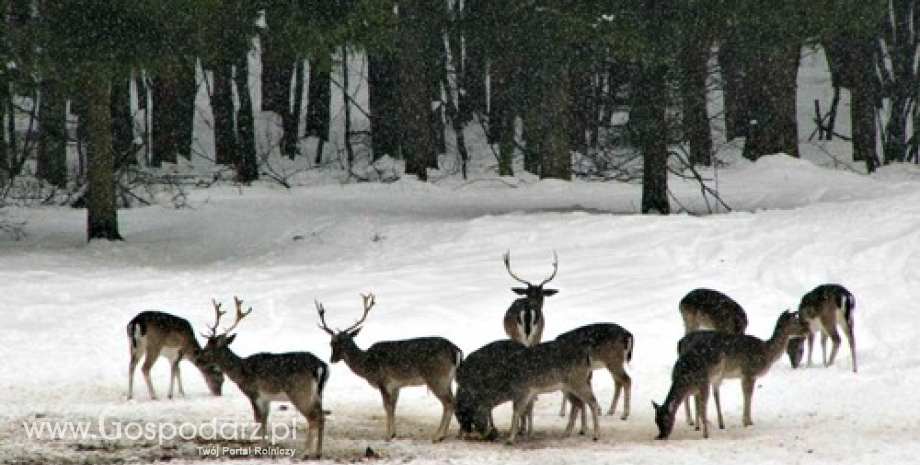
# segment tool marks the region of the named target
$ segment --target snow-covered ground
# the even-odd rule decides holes
[[[561,292],[546,301],[546,338],[590,322],[611,321],[627,327],[636,337],[632,415],[627,421],[605,415],[599,443],[582,436],[563,439],[558,394],[539,397],[535,437],[512,445],[459,441],[455,421],[446,442],[431,444],[441,406],[423,387],[404,389],[397,411],[398,439],[386,443],[380,395],[340,363],[333,366],[324,404],[329,410],[323,460],[350,462],[362,460],[368,446],[380,456],[379,463],[574,463],[658,464],[663,463],[915,463],[920,453],[920,417],[915,398],[920,385],[920,348],[916,302],[920,301],[920,172],[913,166],[887,167],[872,178],[778,155],[753,163],[737,160],[719,171],[719,192],[735,212],[708,216],[680,214],[665,217],[629,215],[639,203],[639,187],[632,184],[482,179],[423,184],[407,179],[389,184],[338,184],[286,189],[264,185],[243,190],[223,186],[189,191],[188,210],[157,206],[120,212],[124,243],[84,243],[85,212],[65,209],[5,209],[5,219],[26,222],[24,239],[0,239],[0,293],[3,297],[0,378],[0,463],[89,463],[205,460],[204,446],[257,446],[251,441],[170,440],[160,447],[159,438],[132,440],[30,438],[23,424],[87,420],[98,437],[98,416],[123,424],[237,424],[251,421],[249,403],[229,380],[223,398],[210,397],[198,371],[183,363],[186,398],[150,401],[138,373],[134,402],[126,400],[128,350],[124,324],[141,309],[160,309],[184,316],[200,331],[211,321],[211,298],[230,303],[236,295],[255,311],[238,329],[237,354],[307,350],[328,361],[328,336],[316,326],[315,299],[324,302],[330,325],[345,327],[361,315],[360,293],[374,292],[378,301],[357,341],[363,348],[378,340],[441,334],[468,352],[504,336],[500,319],[514,296],[500,257],[510,249],[514,270],[533,281],[549,274],[554,250],[559,256],[559,273],[551,285]],[[855,295],[859,374],[852,373],[845,344],[836,365],[793,371],[784,356],[758,384],[753,403],[754,426],[742,428],[740,383],[729,380],[722,390],[727,429],[712,431],[708,440],[680,421],[669,441],[656,441],[651,401],[664,399],[682,325],[676,303],[690,289],[706,286],[727,292],[747,308],[750,334],[767,338],[781,310],[795,307],[803,293],[824,282],[844,283]],[[672,193],[687,209],[707,210],[696,183],[673,178]],[[598,371],[594,385],[602,406],[609,404],[613,382]],[[165,398],[169,370],[162,359],[154,369],[154,385]],[[274,424],[296,422],[297,412],[273,408]],[[507,405],[495,411],[500,427],[507,428],[511,413]],[[306,430],[302,428],[283,447],[300,446]]]

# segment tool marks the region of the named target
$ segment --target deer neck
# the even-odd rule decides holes
[[[765,351],[764,356],[765,369],[773,365],[782,355],[784,353],[791,335],[788,329],[779,325],[775,330],[772,336],[764,342]]]
[[[229,348],[225,348],[221,349],[215,363],[233,382],[240,386],[245,383],[246,377],[247,379],[245,365],[242,359]]]
[[[369,358],[367,352],[361,349],[353,340],[348,340],[343,346],[342,356],[346,364],[356,375],[369,380],[374,377],[374,372],[369,362]]]

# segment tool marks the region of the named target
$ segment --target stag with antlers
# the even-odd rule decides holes
[[[442,404],[443,412],[440,424],[432,440],[439,443],[445,436],[454,410],[454,400],[452,385],[457,367],[462,359],[462,351],[450,341],[441,337],[424,337],[411,339],[377,342],[365,350],[360,349],[354,341],[375,302],[373,294],[363,295],[363,314],[359,320],[345,330],[337,331],[330,329],[325,320],[325,308],[317,300],[316,305],[320,321],[319,327],[331,337],[331,363],[342,361],[357,375],[363,378],[381,394],[386,415],[387,439],[393,439],[396,435],[394,411],[398,400],[400,387],[426,385]]]
[[[559,291],[555,289],[544,289],[544,285],[550,282],[555,277],[558,270],[558,255],[554,252],[553,270],[551,275],[536,285],[518,277],[511,269],[510,262],[510,252],[506,252],[503,257],[505,267],[510,276],[517,281],[527,286],[525,287],[513,287],[512,291],[521,296],[514,301],[505,313],[503,321],[505,332],[512,339],[520,342],[528,346],[532,346],[541,342],[544,327],[543,308],[544,298],[555,295]]]
[[[200,360],[217,365],[239,388],[251,402],[255,421],[259,426],[258,434],[267,442],[269,438],[268,416],[271,402],[290,402],[307,420],[309,425],[304,454],[306,455],[315,436],[313,456],[317,458],[321,457],[325,418],[322,406],[322,397],[329,373],[328,366],[321,360],[309,352],[259,353],[243,358],[235,354],[228,346],[235,340],[236,334],[230,334],[252,310],[242,311],[242,301],[234,297],[236,308],[236,321],[219,335],[218,328],[221,317],[227,313],[220,310],[221,303],[213,301],[216,316],[214,325],[209,327],[206,346],[198,351],[197,356]]]

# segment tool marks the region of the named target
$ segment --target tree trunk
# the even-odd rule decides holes
[[[297,136],[300,102],[296,101],[291,105],[292,85],[292,80],[299,74],[294,72],[299,66],[297,58],[294,54],[288,53],[282,45],[275,43],[277,39],[271,36],[270,31],[262,37],[262,110],[276,113],[280,116],[283,134],[281,140],[281,155],[294,159],[297,154]],[[294,87],[300,83],[294,82]]]
[[[36,176],[50,184],[57,187],[65,187],[67,182],[67,164],[66,101],[57,83],[51,80],[47,80],[41,83],[40,107],[38,113],[40,136],[37,159]]]
[[[400,5],[399,31],[397,41],[400,50],[399,63],[399,79],[404,105],[401,120],[405,128],[404,150],[406,174],[415,175],[421,181],[427,181],[427,169],[430,165],[431,158],[437,155],[437,142],[433,136],[431,128],[431,92],[428,73],[419,72],[419,64],[427,61],[424,26],[432,18],[425,18],[423,0],[408,0]]]
[[[797,74],[800,61],[800,44],[793,44],[777,47],[771,47],[761,59],[753,63],[745,85],[749,87],[751,118],[748,124],[747,135],[742,155],[751,160],[756,160],[762,156],[777,153],[784,153],[798,158],[798,133],[796,109]],[[756,85],[750,81],[757,79]]]
[[[633,105],[630,113],[629,124],[637,147],[643,158],[643,184],[641,210],[643,214],[653,213],[666,214],[670,213],[667,189],[667,161],[668,157],[667,144],[668,125],[667,120],[667,84],[666,80],[667,70],[666,66],[655,64],[640,64],[633,86]]]
[[[294,66],[294,75],[293,90],[294,98],[288,114],[283,119],[282,153],[286,154],[292,159],[297,156],[300,152],[299,146],[300,136],[299,132],[302,113],[302,106],[304,94],[304,63],[298,59]]]
[[[309,73],[308,102],[306,118],[305,137],[316,137],[324,142],[328,142],[330,128],[331,76],[330,71],[322,69],[315,63],[311,63]],[[317,153],[316,157],[317,163],[321,162],[321,153]]]
[[[750,117],[749,102],[745,85],[747,72],[746,59],[744,46],[738,39],[730,38],[720,46],[718,57],[723,85],[724,117],[726,136],[727,140],[745,136]]]
[[[491,95],[489,107],[488,129],[487,138],[490,144],[498,143],[498,175],[503,176],[513,176],[513,165],[515,146],[515,126],[516,116],[514,98],[514,85],[512,81],[513,65],[509,59],[502,57],[498,57],[493,60],[490,70],[490,89]]]
[[[543,85],[541,102],[542,124],[542,144],[540,178],[551,178],[567,180],[571,180],[572,174],[572,162],[570,125],[570,87],[568,70],[564,59],[548,61],[545,65],[547,78]]]
[[[235,108],[233,97],[233,81],[232,76],[233,70],[232,63],[227,60],[217,60],[212,70],[213,80],[213,93],[211,97],[212,110],[214,119],[215,161],[218,165],[237,166],[239,159],[237,147],[234,119]]]
[[[115,156],[112,147],[113,138],[110,111],[110,98],[109,83],[88,73],[80,77],[81,92],[84,97],[86,124],[89,140],[89,162],[87,175],[88,187],[86,197],[88,240],[100,239],[113,240],[123,240],[118,229],[116,194]]]
[[[152,135],[151,166],[159,166],[163,163],[176,163],[179,155],[189,158],[192,142],[192,128],[195,109],[194,102],[196,94],[195,73],[194,64],[186,62],[191,60],[175,59],[152,76],[149,83],[152,101],[151,119],[152,123]]]
[[[369,110],[372,135],[371,143],[374,161],[386,155],[396,158],[401,158],[401,135],[399,123],[401,111],[398,89],[398,66],[391,57],[378,55],[371,53],[368,57],[368,80]]]
[[[259,166],[255,142],[254,110],[248,79],[249,75],[248,58],[245,54],[241,56],[237,63],[234,77],[240,106],[237,115],[237,139],[238,149],[237,181],[246,184],[259,179]]]
[[[130,100],[131,80],[117,78],[112,81],[111,94],[111,106],[110,111],[113,124],[113,148],[116,158],[116,170],[128,165],[136,165],[138,161],[136,156],[134,138],[134,123]]]
[[[688,37],[684,37],[684,48],[680,56],[681,77],[679,79],[682,108],[682,119],[683,137],[688,146],[689,152],[689,162],[693,165],[710,166],[713,148],[712,135],[707,107],[708,97],[707,79],[708,75],[708,64],[710,53],[710,45],[709,40],[696,34],[692,34]]]

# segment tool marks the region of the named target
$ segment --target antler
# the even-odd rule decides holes
[[[541,287],[551,281],[555,277],[558,270],[558,256],[556,252],[557,251],[554,251],[554,255],[553,270],[552,274],[541,283],[538,287]]]
[[[225,329],[225,333],[229,334],[229,333],[235,329],[242,319],[249,315],[252,311],[251,306],[246,312],[242,312],[242,305],[243,301],[234,296],[234,301],[236,309],[236,319],[234,323],[231,327]]]
[[[315,300],[315,304],[319,315],[321,324],[316,325],[326,332],[331,336],[335,336],[335,332],[330,329],[327,324],[324,317],[325,315],[325,310],[323,305],[319,301]]]
[[[361,325],[365,320],[368,314],[371,309],[375,304],[375,297],[372,293],[367,295],[361,294],[363,301],[363,306],[364,308],[362,317],[351,326],[344,331],[349,332],[355,329]]]
[[[527,281],[522,279],[515,274],[511,269],[510,264],[510,251],[506,251],[506,252],[503,256],[504,266],[505,264],[506,269],[511,277],[516,280],[528,286],[532,286],[532,284]]]
[[[215,311],[216,318],[213,326],[208,325],[210,332],[209,334],[201,333],[204,337],[208,338],[216,336],[217,330],[221,317],[226,314],[226,311],[221,311],[220,308],[222,304],[218,302],[213,298],[212,301]]]
[[[504,263],[507,270],[510,276],[516,280],[520,282],[529,286],[534,286],[529,282],[522,279],[512,272],[510,265],[510,251],[506,251],[503,257]],[[558,254],[554,251],[553,271],[551,275],[540,283],[539,285],[533,287],[541,287],[551,281],[556,276],[558,269]]]

